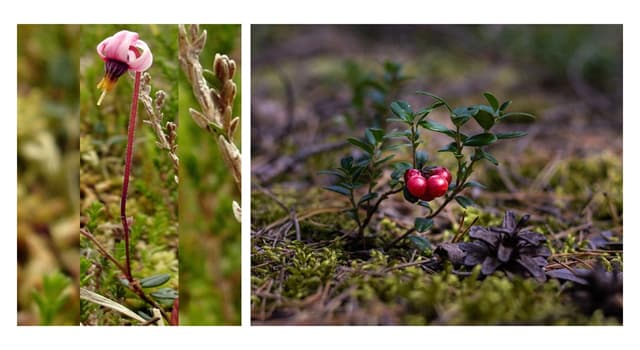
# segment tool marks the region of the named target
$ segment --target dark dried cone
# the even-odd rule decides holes
[[[547,263],[546,258],[550,256],[550,251],[542,244],[547,240],[542,234],[528,230],[522,230],[530,216],[526,215],[517,221],[514,213],[508,210],[500,227],[486,227],[472,226],[468,235],[475,240],[468,243],[460,243],[459,247],[465,254],[463,265],[474,266],[478,264],[482,264],[481,272],[485,275],[489,275],[500,269],[509,274],[519,274],[527,277],[531,276],[542,282],[547,279],[543,268]]]
[[[588,273],[581,276],[586,280],[587,284],[575,284],[572,292],[575,301],[586,314],[590,315],[598,309],[602,310],[605,316],[611,316],[615,317],[622,323],[623,305],[623,284],[622,273],[617,271],[607,272],[601,265],[597,265]]]

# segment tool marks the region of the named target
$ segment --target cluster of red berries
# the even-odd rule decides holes
[[[452,178],[450,172],[445,167],[436,167],[423,171],[416,169],[409,169],[405,172],[404,177],[406,185],[406,192],[411,196],[407,196],[410,201],[414,202],[418,199],[426,201],[430,201],[435,198],[443,196],[447,191]]]

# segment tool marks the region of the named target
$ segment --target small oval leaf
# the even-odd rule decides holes
[[[493,143],[497,141],[497,136],[491,133],[483,133],[481,134],[474,135],[470,137],[463,142],[463,145],[477,147],[486,146]]]
[[[499,103],[498,101],[494,95],[488,92],[486,92],[483,94],[485,98],[489,103],[495,112],[499,107]]]
[[[427,238],[415,235],[411,235],[407,237],[413,244],[417,249],[421,251],[430,250],[432,247],[430,242]]]
[[[430,229],[433,225],[433,219],[427,218],[423,218],[420,217],[416,218],[414,223],[414,227],[416,231],[421,233],[426,231]]]
[[[470,199],[467,197],[460,195],[458,196],[456,196],[455,199],[462,207],[466,209],[469,206],[473,206],[474,204],[474,202]]]
[[[527,135],[527,132],[519,131],[514,131],[516,132],[497,133],[496,136],[499,139],[506,139],[517,138],[522,137]]]
[[[179,295],[177,291],[173,289],[169,288],[162,288],[155,292],[151,293],[151,297],[152,296],[157,299],[168,299],[172,300],[178,298]]]
[[[324,187],[326,189],[340,194],[346,196],[350,196],[351,194],[350,190],[344,187],[336,185],[333,185]]]
[[[162,285],[167,282],[170,278],[170,274],[158,274],[160,275],[156,275],[145,278],[141,280],[140,281],[140,285],[144,288],[149,288],[156,287]]]

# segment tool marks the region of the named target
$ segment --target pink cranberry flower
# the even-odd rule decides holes
[[[151,66],[153,59],[151,52],[147,44],[143,41],[138,39],[140,34],[131,31],[123,30],[102,41],[97,47],[97,52],[105,63],[105,74],[103,78],[97,86],[102,92],[97,104],[100,105],[102,100],[107,92],[111,90],[119,78],[128,70],[135,72],[143,72]]]

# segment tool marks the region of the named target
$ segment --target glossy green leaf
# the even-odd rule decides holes
[[[432,120],[427,119],[420,121],[419,125],[424,128],[433,131],[441,133],[450,134],[452,133],[455,134],[455,131],[451,130],[447,127],[444,125]]]
[[[168,274],[159,274],[142,279],[140,282],[141,287],[146,288],[150,288],[159,286],[164,284],[170,279],[170,275]]]
[[[388,145],[381,148],[382,151],[390,151],[395,150],[401,148],[407,147],[411,147],[411,144],[409,143],[395,143],[397,144]]]
[[[391,103],[390,107],[393,113],[399,118],[404,121],[411,121],[413,118],[413,113],[410,106],[406,102],[402,101],[396,101]]]
[[[512,102],[511,100],[507,100],[500,105],[499,110],[500,113],[504,112],[509,106]]]
[[[511,112],[502,115],[497,119],[502,120],[509,118],[515,118],[513,117],[520,118],[530,120],[535,120],[536,118],[533,114],[522,112]]]
[[[447,109],[451,110],[450,106],[448,105],[444,99],[436,95],[429,92],[423,91],[417,91],[417,95],[418,94],[426,95],[431,97],[437,101],[441,103],[447,107]]]
[[[481,183],[471,180],[466,183],[465,183],[464,187],[471,187],[483,189],[486,189],[486,186],[481,184]]]
[[[451,116],[451,120],[456,126],[460,127],[467,123],[469,119],[471,119],[473,115],[474,110],[470,108],[464,107],[459,107],[454,110]]]
[[[486,92],[483,94],[485,98],[489,103],[495,112],[496,111],[499,109],[499,103],[496,97],[492,94],[488,92]]]
[[[432,249],[431,243],[430,242],[427,238],[416,235],[411,235],[407,237],[412,243],[419,251],[424,251]]]
[[[350,137],[346,140],[353,145],[361,149],[367,153],[371,154],[374,150],[374,146],[368,143],[366,143],[358,139],[353,137]]]
[[[341,164],[342,168],[346,169],[350,169],[352,167],[353,163],[353,157],[348,156],[350,157],[345,157],[341,159]]]
[[[475,155],[476,159],[485,159],[489,161],[496,166],[500,165],[499,164],[497,160],[489,153],[480,149],[476,149]]]
[[[368,128],[368,129],[374,137],[374,138],[377,144],[383,141],[384,137],[384,130],[379,128]]]
[[[397,138],[404,137],[409,137],[411,136],[411,132],[408,130],[404,130],[402,131],[394,131],[389,133],[384,136],[385,139]]]
[[[473,116],[477,122],[483,129],[488,130],[495,124],[496,119],[493,114],[493,112],[489,106],[483,105],[475,106],[475,110]]]
[[[373,146],[375,146],[377,142],[376,141],[375,137],[371,131],[372,130],[368,128],[366,129],[365,130],[365,138],[366,142]]]
[[[465,196],[460,195],[453,198],[464,208],[475,205],[474,204],[474,202],[472,200]]]
[[[358,206],[365,202],[375,198],[379,195],[378,194],[377,192],[370,192],[372,193],[368,193],[361,197],[357,204]]]
[[[337,170],[322,170],[318,172],[318,174],[323,175],[329,175],[336,176],[342,179],[343,178],[346,176],[341,172]]]
[[[174,299],[178,298],[179,295],[177,291],[173,289],[169,288],[162,288],[155,292],[151,293],[151,297],[152,296],[157,299]]]
[[[474,135],[468,138],[464,141],[463,140],[463,145],[468,146],[477,147],[486,146],[491,144],[497,141],[497,136],[491,133],[483,133],[481,134]]]
[[[447,145],[439,149],[438,152],[448,152],[457,153],[458,151],[457,144],[454,142],[452,142]]]
[[[433,225],[433,219],[427,218],[417,217],[419,218],[416,218],[414,223],[414,227],[416,231],[421,233],[426,231],[430,229]]]
[[[499,139],[506,139],[517,138],[522,137],[527,135],[527,132],[517,131],[514,132],[498,133],[497,132],[496,137]]]
[[[342,186],[336,185],[330,185],[323,188],[337,193],[338,193],[345,196],[351,196],[351,191],[348,189]]]
[[[375,166],[377,167],[386,162],[395,157],[395,154],[391,154],[375,162]]]
[[[420,169],[428,162],[429,158],[427,153],[423,151],[419,151],[417,152],[416,153],[416,166],[419,170]]]

